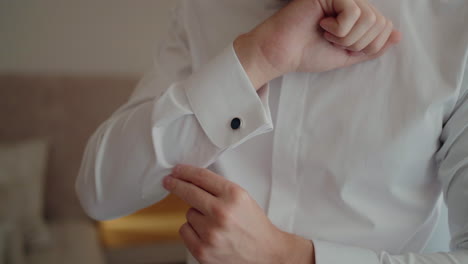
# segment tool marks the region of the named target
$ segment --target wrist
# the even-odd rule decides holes
[[[281,259],[280,263],[287,264],[315,264],[315,255],[313,242],[309,240],[303,238],[299,236],[283,232],[284,237],[285,235],[283,250]]]
[[[234,50],[241,64],[249,78],[252,84],[256,90],[260,89],[262,86],[273,79],[282,75],[283,74],[279,72],[272,67],[263,56],[260,48],[255,38],[252,33],[247,33],[237,37],[233,44]]]

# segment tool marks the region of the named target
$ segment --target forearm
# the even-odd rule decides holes
[[[90,216],[97,219],[107,219],[123,216],[150,205],[164,198],[167,193],[160,185],[162,178],[168,174],[173,166],[180,162],[189,162],[201,166],[205,166],[220,153],[220,149],[213,145],[204,133],[193,115],[183,115],[190,112],[189,108],[184,109],[183,104],[176,107],[169,98],[184,96],[182,91],[169,90],[167,95],[157,101],[151,100],[116,114],[104,123],[95,133],[89,141],[76,184],[78,194],[83,206]],[[153,120],[153,113],[156,107],[163,104],[166,112],[173,114],[165,114],[166,120]],[[180,98],[175,100],[179,102],[184,102]]]
[[[130,213],[134,209],[143,207],[147,204],[142,204],[140,183],[144,175],[144,169],[154,158],[154,153],[151,149],[150,122],[144,122],[149,120],[151,104],[145,103],[137,108],[117,115],[103,123],[88,141],[80,170],[76,183],[76,190],[82,206],[89,216],[98,220],[105,220],[118,217]],[[139,147],[138,151],[134,151],[134,147]]]

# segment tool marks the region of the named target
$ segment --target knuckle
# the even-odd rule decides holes
[[[178,179],[172,179],[169,184],[170,184],[170,189],[171,187],[172,191],[175,191],[179,189],[180,187]]]
[[[233,210],[233,206],[231,205],[226,205],[223,207],[217,207],[213,212],[215,219],[216,226],[221,228],[225,228],[231,225],[232,221],[232,217],[231,213]]]
[[[248,199],[248,195],[246,191],[244,189],[237,185],[234,184],[230,187],[229,192],[230,194],[234,203],[236,204],[244,201]]]
[[[353,51],[361,51],[363,49],[361,45],[359,44],[355,44],[350,46],[346,49]]]
[[[378,16],[376,22],[377,23],[375,23],[378,28],[384,28],[387,22],[387,19],[382,16]]]
[[[370,12],[366,15],[366,19],[367,23],[371,24],[369,25],[374,25],[377,21],[377,17],[375,13],[371,12]]]
[[[350,37],[347,37],[343,38],[338,38],[334,39],[333,43],[335,43],[341,46],[346,47],[347,47],[353,44],[352,39],[348,38]]]
[[[218,223],[217,223],[220,228],[226,228],[230,226],[232,222],[231,219],[231,217],[229,213],[225,213],[220,217],[218,219]]]
[[[179,229],[179,235],[183,237],[185,235],[187,227],[188,227],[187,223],[184,223]]]
[[[228,217],[228,213],[226,209],[222,206],[218,206],[220,205],[216,206],[213,206],[212,210],[213,212],[213,214],[217,220],[221,223],[226,221]]]
[[[356,5],[354,5],[354,6],[350,8],[349,13],[353,18],[359,18],[361,16],[362,12],[362,10]]]
[[[342,38],[346,37],[347,33],[347,30],[343,27],[345,26],[339,26],[335,33],[336,37]]]
[[[219,232],[214,229],[211,229],[207,231],[205,235],[205,240],[208,245],[217,245],[220,240],[220,236]]]
[[[217,225],[221,228],[225,228],[231,225],[231,219],[229,213],[224,213],[226,214],[222,214],[218,219]]]
[[[193,218],[194,213],[195,213],[193,208],[190,208],[186,213],[186,218],[190,223],[191,218],[192,220]]]
[[[206,260],[207,256],[207,251],[205,247],[206,246],[200,245],[195,245],[192,251],[193,256],[198,260],[201,262],[204,262]]]
[[[388,20],[387,25],[389,29],[393,29],[394,25],[392,21],[390,20]]]
[[[194,175],[194,179],[198,182],[198,181],[202,181],[204,178],[205,173],[207,173],[203,170],[205,169],[200,168],[196,168],[198,169],[195,169]]]
[[[377,51],[380,51],[380,46],[374,43],[370,44],[368,47],[367,46],[364,50],[365,53],[371,55],[373,55],[379,52]]]
[[[347,47],[352,45],[353,43],[352,39],[348,38],[344,38],[341,42],[342,43],[338,43],[342,46]]]

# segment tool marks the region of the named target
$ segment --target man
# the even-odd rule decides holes
[[[185,0],[176,9],[170,34],[160,49],[154,68],[141,82],[130,100],[96,131],[88,144],[77,184],[77,190],[84,208],[95,219],[107,219],[123,216],[161,200],[170,191],[192,205],[180,233],[192,255],[201,263],[304,263],[333,264],[337,263],[386,264],[468,263],[468,76],[466,67],[468,52],[468,33],[464,28],[468,14],[468,2],[460,0],[395,1],[383,0],[296,0],[280,5],[274,0]],[[420,254],[437,221],[439,201],[442,192],[448,207],[452,240],[450,253]]]

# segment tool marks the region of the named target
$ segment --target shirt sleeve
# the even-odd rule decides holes
[[[183,17],[176,10],[169,34],[160,48],[152,70],[148,72],[140,82],[130,100],[101,125],[88,141],[79,174],[76,183],[76,189],[82,206],[91,217],[100,220],[116,218],[135,212],[160,200],[168,194],[162,186],[162,178],[169,174],[173,166],[180,163],[206,167],[215,161],[220,154],[241,144],[252,137],[272,130],[271,116],[268,104],[268,84],[256,91],[235,54],[232,43],[208,63],[195,72],[192,72],[191,53],[186,36]],[[241,126],[236,129],[231,128],[231,121],[237,117],[241,122]]]
[[[445,123],[441,136],[441,147],[436,154],[436,158],[438,163],[438,177],[443,186],[444,198],[448,209],[449,225],[451,236],[451,252],[446,252],[426,254],[410,253],[402,255],[392,255],[386,252],[375,252],[367,249],[347,246],[339,244],[322,241],[314,241],[316,260],[316,264],[338,264],[349,263],[372,264],[463,264],[468,263],[468,67],[466,67],[464,78],[462,84],[461,95],[450,117]]]

